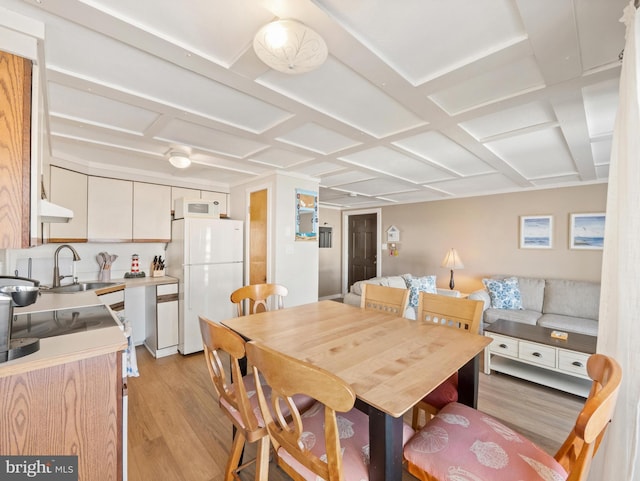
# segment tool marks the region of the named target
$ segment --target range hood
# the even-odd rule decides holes
[[[38,211],[40,222],[47,223],[67,223],[73,218],[74,214],[72,210],[52,203],[45,199],[40,199]]]

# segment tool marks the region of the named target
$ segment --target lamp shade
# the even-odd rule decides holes
[[[262,27],[254,37],[253,48],[259,58],[272,69],[289,74],[298,74],[308,72],[322,65],[327,58],[328,52],[326,44],[320,35],[301,23],[294,20],[287,19],[272,22]]]
[[[188,155],[183,152],[173,151],[169,153],[168,158],[169,161],[174,167],[182,169],[189,167],[191,161]]]
[[[461,260],[457,252],[454,248],[450,248],[452,249],[448,250],[442,262],[441,267],[445,267],[451,270],[464,268],[464,265]]]

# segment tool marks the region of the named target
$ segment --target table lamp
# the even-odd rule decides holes
[[[440,267],[445,267],[451,270],[451,275],[449,285],[450,289],[453,290],[455,286],[454,279],[454,270],[464,268],[464,265],[461,260],[457,252],[454,248],[450,248],[452,249],[448,250]]]

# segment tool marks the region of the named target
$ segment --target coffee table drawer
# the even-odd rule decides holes
[[[489,346],[489,350],[500,354],[514,357],[518,357],[518,340],[511,338],[498,335],[491,334],[488,336],[493,338],[493,342]]]
[[[589,354],[585,354],[560,350],[558,352],[558,368],[563,371],[582,376],[588,377],[586,366],[587,366],[587,361],[590,356]]]
[[[519,351],[518,358],[543,366],[555,368],[556,364],[556,349],[538,344],[531,343],[520,341],[519,344]]]

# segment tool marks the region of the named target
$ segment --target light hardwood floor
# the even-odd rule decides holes
[[[169,480],[176,481],[220,481],[222,474],[231,442],[231,425],[218,407],[202,353],[187,356],[175,355],[155,360],[144,347],[137,347],[137,355],[140,377],[129,379],[128,480],[133,481]],[[548,452],[555,453],[574,423],[583,402],[581,398],[499,374],[485,375],[481,373],[478,408],[490,414],[537,443]],[[268,478],[273,481],[283,481],[291,479],[272,462]],[[253,468],[249,467],[241,473],[241,479],[247,481],[253,479]],[[403,481],[416,480],[405,472]],[[252,457],[254,449],[248,448],[246,458]],[[410,413],[405,419],[410,422]]]

